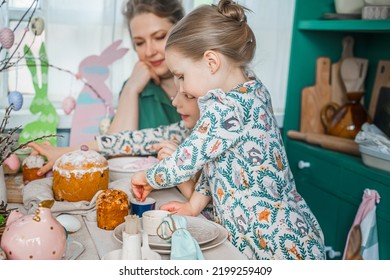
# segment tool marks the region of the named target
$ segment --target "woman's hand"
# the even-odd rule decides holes
[[[46,173],[51,170],[55,162],[59,157],[68,152],[72,151],[72,148],[68,147],[56,147],[51,145],[50,142],[46,141],[41,144],[40,144],[33,142],[28,144],[27,146],[31,147],[35,150],[31,153],[36,155],[39,154],[45,156],[48,160],[46,164],[38,170],[37,174],[40,176]]]
[[[138,105],[139,96],[143,91],[146,86],[151,79],[155,82],[156,85],[160,85],[160,78],[146,62],[138,61],[134,67],[131,75],[124,85],[122,92],[119,98],[118,106],[117,111],[108,131],[109,134],[123,131],[127,130],[131,131],[140,129],[138,126],[139,122],[139,111],[140,109]]]
[[[145,201],[146,197],[148,196],[153,189],[149,184],[146,179],[146,171],[141,171],[136,173],[132,176],[131,181],[132,189],[136,199],[140,201]]]
[[[133,91],[138,93],[139,94],[141,93],[149,81],[149,80],[153,80],[156,85],[160,85],[160,79],[159,77],[147,63],[142,61],[138,61],[135,65],[133,69],[132,73],[128,80],[126,84],[133,88]]]
[[[178,145],[176,142],[167,140],[157,144],[155,144],[151,147],[159,152],[158,153],[157,159],[162,160],[170,156],[177,150],[178,146]]]

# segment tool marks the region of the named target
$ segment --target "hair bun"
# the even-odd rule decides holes
[[[218,4],[218,11],[223,15],[227,17],[237,21],[241,23],[242,22],[247,22],[247,18],[245,14],[244,8],[240,5],[231,0],[220,0]]]

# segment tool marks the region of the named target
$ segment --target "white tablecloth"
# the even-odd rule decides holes
[[[80,242],[84,247],[83,253],[76,258],[79,260],[99,260],[106,254],[112,250],[121,249],[122,244],[115,240],[112,230],[104,230],[97,227],[97,223],[93,221],[88,221],[86,218],[79,215],[73,215],[78,218],[82,225],[80,230],[74,233],[69,234],[69,239]],[[203,252],[205,259],[221,260],[226,259],[232,260],[239,259],[246,260],[247,258],[242,254],[227,240],[218,246],[204,251]],[[156,199],[156,209],[158,209],[161,205],[173,200],[184,201],[184,198],[176,188],[172,188],[164,190],[153,191],[150,196]],[[9,204],[8,208],[18,207],[22,212],[26,212],[21,204]],[[169,255],[162,255],[163,259],[169,259]],[[71,249],[66,257],[70,257],[72,251]]]

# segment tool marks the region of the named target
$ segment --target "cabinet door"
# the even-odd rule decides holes
[[[311,182],[299,177],[296,180],[297,186],[297,190],[306,201],[313,213],[316,217],[323,231],[324,235],[325,246],[331,248],[335,251],[340,253],[340,256],[336,257],[336,259],[340,259],[342,257],[343,249],[344,249],[339,243],[338,229],[339,221],[338,223],[339,211],[339,202],[336,197],[329,193],[323,190]]]

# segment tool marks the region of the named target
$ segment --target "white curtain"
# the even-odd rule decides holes
[[[277,117],[279,126],[282,126],[283,116],[284,116],[288,76],[293,20],[295,5],[295,0],[259,0],[255,1],[251,0],[236,1],[252,10],[252,13],[247,13],[248,22],[255,34],[257,42],[257,49],[252,68],[257,76],[267,87],[271,94],[274,111]]]
[[[61,68],[77,73],[80,62],[86,57],[90,55],[98,55],[118,37],[129,37],[128,32],[126,35],[122,34],[116,34],[118,12],[120,15],[120,7],[121,1],[117,0],[61,0],[51,1],[45,0],[43,8],[45,12],[46,28],[46,44],[49,63]],[[48,88],[51,100],[61,102],[67,95],[72,95],[76,98],[80,89],[82,84],[67,73],[50,68]],[[110,78],[108,85],[112,90],[113,82]],[[113,76],[113,69],[111,69],[111,77]]]

